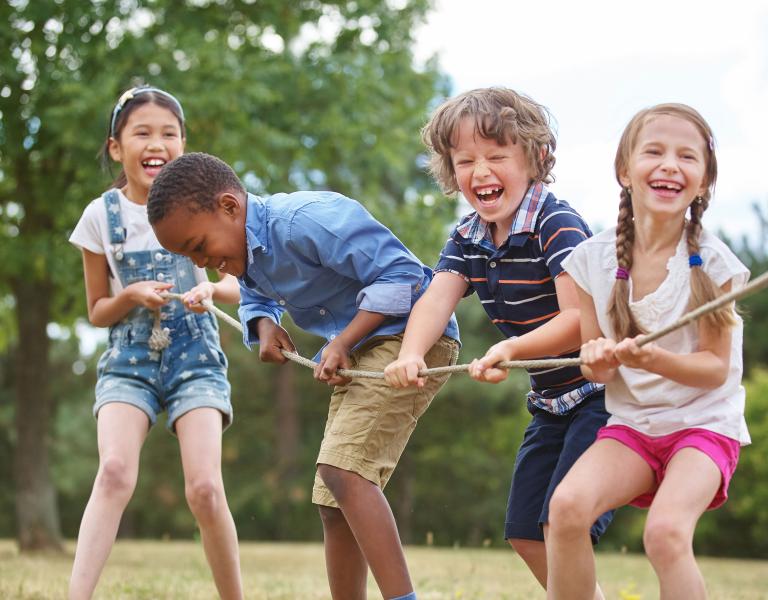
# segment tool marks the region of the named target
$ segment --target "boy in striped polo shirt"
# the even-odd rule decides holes
[[[525,96],[505,88],[487,88],[467,92],[440,105],[421,134],[431,154],[430,169],[446,193],[461,192],[475,211],[460,220],[442,251],[433,282],[411,312],[398,360],[386,367],[385,377],[392,386],[425,385],[417,372],[426,367],[423,356],[439,337],[460,299],[476,291],[489,317],[507,339],[491,347],[483,358],[472,362],[469,374],[476,379],[496,383],[506,378],[508,371],[493,367],[498,361],[554,357],[578,357],[580,345],[578,296],[574,283],[560,265],[577,244],[592,234],[577,212],[548,191],[556,144],[547,109]],[[585,380],[578,367],[531,369],[527,405],[532,417],[516,459],[507,509],[505,537],[518,552],[542,586],[546,587],[547,569],[544,543],[550,496],[571,465],[594,440],[598,430],[607,420],[602,387]],[[596,542],[613,516],[607,512],[592,526],[592,539]]]

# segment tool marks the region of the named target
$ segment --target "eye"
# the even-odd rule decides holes
[[[490,160],[498,162],[503,160],[507,157],[503,155],[494,155],[490,157]]]
[[[197,253],[203,252],[202,251],[204,247],[204,242],[201,241],[201,242],[196,245],[196,246],[192,248],[192,252]]]

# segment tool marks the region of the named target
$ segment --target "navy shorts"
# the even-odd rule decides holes
[[[527,428],[516,458],[507,508],[505,528],[505,539],[544,540],[542,526],[548,522],[549,503],[554,490],[580,455],[594,442],[598,431],[606,422],[609,416],[605,409],[603,389],[588,396],[566,415],[556,415],[529,404],[529,409],[533,417]],[[591,528],[592,540],[595,544],[605,531],[613,516],[613,510],[600,516]]]

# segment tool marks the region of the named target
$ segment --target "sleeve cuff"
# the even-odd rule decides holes
[[[392,283],[388,284],[373,284],[365,288],[358,293],[356,300],[357,307],[359,309],[391,316],[405,316],[410,313],[412,302],[411,286],[408,284],[399,284]]]
[[[259,343],[258,337],[255,331],[251,331],[249,323],[255,319],[264,317],[269,318],[278,325],[280,324],[280,315],[268,310],[253,308],[246,308],[240,307],[238,314],[242,326],[243,334],[243,342],[246,347],[250,349]]]

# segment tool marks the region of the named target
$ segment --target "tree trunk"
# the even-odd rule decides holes
[[[35,281],[31,279],[13,279],[12,284],[16,303],[16,317],[19,339],[16,354],[15,398],[15,424],[17,437],[14,455],[14,471],[18,540],[20,551],[41,550],[62,551],[60,524],[55,490],[50,473],[49,454],[50,432],[56,401],[48,387],[49,359],[49,341],[46,328],[49,321],[52,290],[48,281]]]

